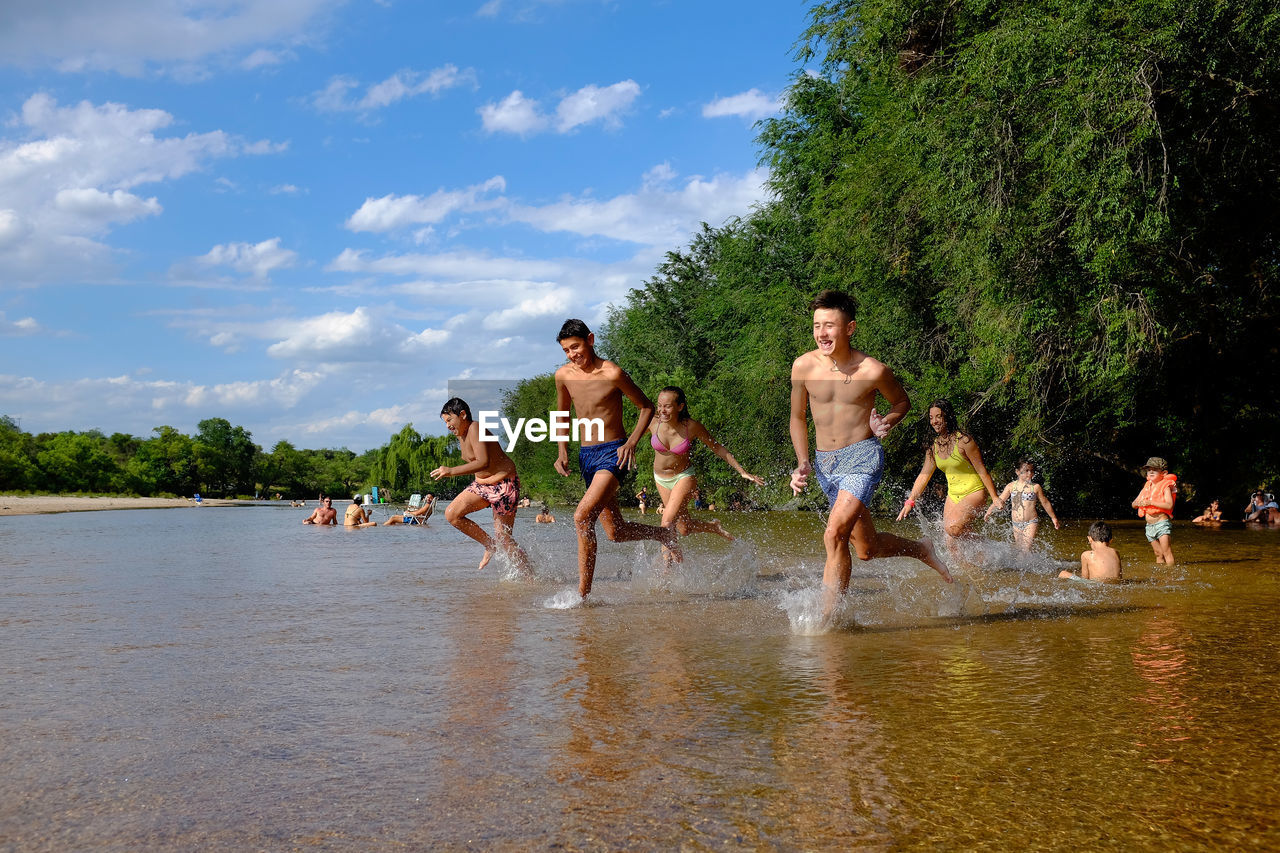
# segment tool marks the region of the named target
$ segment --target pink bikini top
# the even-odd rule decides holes
[[[675,455],[686,455],[690,452],[691,446],[688,436],[685,436],[680,444],[670,449],[663,445],[659,439],[655,430],[651,436],[651,445],[654,450],[658,451],[671,453]]]

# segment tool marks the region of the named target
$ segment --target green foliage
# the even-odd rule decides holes
[[[430,478],[430,472],[443,465],[450,464],[452,458],[457,452],[457,442],[454,436],[423,436],[415,431],[412,424],[406,424],[386,445],[371,453],[369,480],[397,496],[407,496],[413,493],[457,494],[456,484],[448,481],[438,483]]]

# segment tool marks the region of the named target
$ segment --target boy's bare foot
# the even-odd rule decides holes
[[[939,573],[946,582],[952,583],[953,579],[947,567],[937,555],[931,542],[927,539],[923,539],[919,541],[925,554],[923,561],[929,566]]]
[[[478,566],[478,570],[483,570],[488,564],[494,555],[495,551],[494,547],[488,545],[485,549],[484,555]]]
[[[719,520],[717,519],[711,522],[712,525],[716,534],[730,541],[734,541],[734,537],[724,530]]]
[[[512,561],[518,573],[522,578],[529,579],[534,576],[530,559],[524,549],[517,546],[512,553]]]

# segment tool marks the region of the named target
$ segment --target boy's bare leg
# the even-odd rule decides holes
[[[824,620],[830,617],[840,596],[847,590],[851,573],[851,544],[859,559],[864,561],[884,557],[904,556],[919,560],[935,570],[948,582],[953,582],[950,573],[927,540],[913,541],[893,534],[876,531],[870,512],[859,500],[846,492],[841,491],[832,509],[824,536],[827,553],[823,585],[824,590],[823,611]]]
[[[520,575],[527,578],[532,576],[532,569],[528,555],[515,541],[511,534],[516,516],[514,512],[508,515],[501,515],[494,511],[495,538],[498,545],[511,561]]]
[[[598,472],[592,484],[592,489],[604,477],[614,485],[607,499],[603,504],[600,516],[601,525],[611,541],[620,542],[651,540],[661,543],[670,555],[671,562],[681,562],[682,553],[677,543],[678,535],[676,529],[633,522],[625,520],[622,515],[616,498],[617,482],[613,475],[606,472]]]
[[[578,541],[579,595],[584,598],[591,592],[598,546],[595,524],[608,502],[614,498],[619,484],[617,479],[606,472],[597,472],[583,497],[575,509],[574,521]]]
[[[485,553],[477,569],[484,569],[494,555],[495,541],[475,522],[466,516],[489,506],[488,502],[482,497],[472,492],[464,491],[451,501],[446,511],[446,520],[453,526],[485,547]]]

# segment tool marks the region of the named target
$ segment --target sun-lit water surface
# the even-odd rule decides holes
[[[1127,582],[1113,587],[1056,580],[1082,549],[1087,522],[1041,532],[1042,551],[1021,560],[1000,542],[976,549],[990,568],[962,570],[953,588],[910,560],[859,563],[838,631],[810,633],[822,558],[819,517],[807,513],[724,514],[737,543],[695,536],[683,571],[664,576],[654,546],[603,543],[593,606],[557,610],[556,599],[577,577],[570,525],[516,524],[540,574],[534,583],[505,579],[497,563],[477,573],[480,549],[437,517],[427,528],[319,529],[299,524],[304,512],[283,507],[99,512],[0,519],[0,676],[0,848],[20,850],[253,849],[876,849],[1259,849],[1280,847],[1280,531],[1175,529],[1176,567],[1157,569],[1137,523],[1116,524]],[[918,536],[916,525],[881,525]]]

